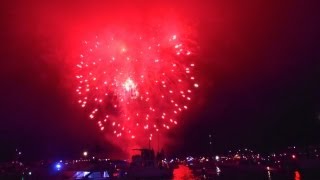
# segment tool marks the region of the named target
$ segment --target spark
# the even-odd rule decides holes
[[[183,35],[176,32],[168,33],[160,28],[151,31],[143,30],[139,33],[125,31],[121,34],[117,34],[110,30],[113,35],[97,36],[93,41],[87,40],[83,44],[83,52],[80,54],[79,61],[73,65],[77,67],[74,76],[78,83],[75,91],[78,97],[77,101],[80,106],[88,110],[89,114],[89,118],[96,122],[100,130],[107,132],[110,128],[116,137],[126,136],[132,139],[144,136],[151,139],[153,134],[160,131],[172,129],[173,125],[177,125],[182,112],[191,107],[195,89],[199,88],[199,84],[195,82],[194,72],[195,64],[194,60],[191,55],[195,55],[187,35]],[[156,34],[153,32],[163,32]]]

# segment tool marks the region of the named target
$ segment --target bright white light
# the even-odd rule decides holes
[[[129,91],[135,88],[136,86],[133,81],[129,78],[128,78],[123,85],[126,91]]]
[[[85,150],[83,153],[83,157],[84,155],[86,157],[88,154],[87,150],[86,152]]]
[[[216,171],[218,175],[221,171],[219,167],[216,167]]]
[[[219,161],[220,157],[219,156],[215,156],[216,161]]]
[[[176,35],[173,35],[172,39],[175,40],[176,39]]]
[[[61,165],[60,163],[57,163],[55,167],[56,167],[57,170],[60,170],[62,166]]]

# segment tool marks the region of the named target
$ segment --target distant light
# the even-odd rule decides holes
[[[216,161],[219,161],[220,157],[219,156],[215,156]]]
[[[291,158],[296,159],[296,156],[294,155],[291,156],[293,157]]]
[[[266,169],[269,171],[270,171],[270,167],[268,165]]]
[[[27,173],[31,176],[32,174],[31,170],[30,172]]]
[[[83,157],[84,155],[86,157],[88,154],[87,150],[86,152],[85,150],[83,153]]]
[[[193,157],[189,156],[185,159],[189,162],[192,161],[195,159]]]
[[[58,171],[62,168],[60,167],[62,167],[60,163],[57,163],[56,166],[55,166]]]

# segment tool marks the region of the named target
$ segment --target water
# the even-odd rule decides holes
[[[193,173],[191,169],[188,167],[183,165],[179,165],[179,167],[173,171],[173,178],[174,180],[187,179],[196,179],[196,177]]]
[[[179,165],[179,167],[173,171],[173,180],[177,180],[202,179],[227,180],[310,180],[315,180],[320,179],[320,170],[299,171],[283,172],[270,171],[264,170],[266,171],[248,170],[240,170],[236,168],[212,168],[218,170],[214,173],[208,174],[205,177],[202,173],[198,174],[199,170],[190,168],[184,165]]]
[[[267,169],[247,168],[240,167],[236,166],[232,167],[220,167],[213,165],[206,165],[206,169],[202,169],[203,165],[198,165],[188,166],[180,164],[173,172],[172,180],[199,180],[203,179],[224,180],[320,180],[320,172],[319,168],[314,170],[306,170],[284,171],[267,171]],[[35,172],[30,175],[25,175],[23,179],[63,179],[64,176],[58,176],[59,174],[54,175],[46,174],[47,171],[43,168],[42,173],[38,172],[38,174]],[[21,179],[21,175],[12,173],[7,174],[2,176],[0,174],[0,179]],[[126,179],[131,179],[129,178],[123,178]]]

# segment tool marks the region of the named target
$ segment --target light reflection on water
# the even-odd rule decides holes
[[[182,165],[178,165],[180,166],[176,169],[174,169],[173,174],[173,180],[180,180],[187,179],[185,180],[190,179],[196,179],[196,178],[192,172],[192,171],[189,167]]]
[[[224,175],[219,177],[220,172],[221,173],[223,173],[224,169],[220,170],[219,168],[219,173],[217,172],[216,176],[213,178],[217,180],[232,179],[241,177],[245,174],[247,179],[260,179],[267,176],[267,179],[270,180],[286,178],[288,178],[288,175],[289,175],[290,179],[298,180],[302,180],[300,171],[295,171],[289,174],[292,174],[291,175],[287,174],[287,175],[279,173],[269,171],[268,170],[266,175],[262,175],[265,174],[262,172],[257,175],[254,171],[251,177],[250,173],[248,174],[247,175],[248,172],[243,172],[239,174],[239,172],[234,173],[233,171],[229,171],[224,173]],[[179,165],[179,167],[173,170],[173,180],[179,180],[198,179],[203,179],[203,177],[196,176],[190,168],[184,165]]]
[[[270,171],[268,171],[268,180],[272,180]]]
[[[295,171],[294,174],[294,180],[300,180],[300,176],[301,178],[299,171]]]
[[[299,171],[296,171],[292,172],[289,176],[291,180],[293,176],[293,178],[295,180],[301,180],[301,175]],[[268,180],[272,180],[274,177],[276,179],[280,177],[277,176],[274,175],[276,174],[271,174],[270,170],[269,172],[268,170]],[[279,176],[281,177],[283,176]]]

